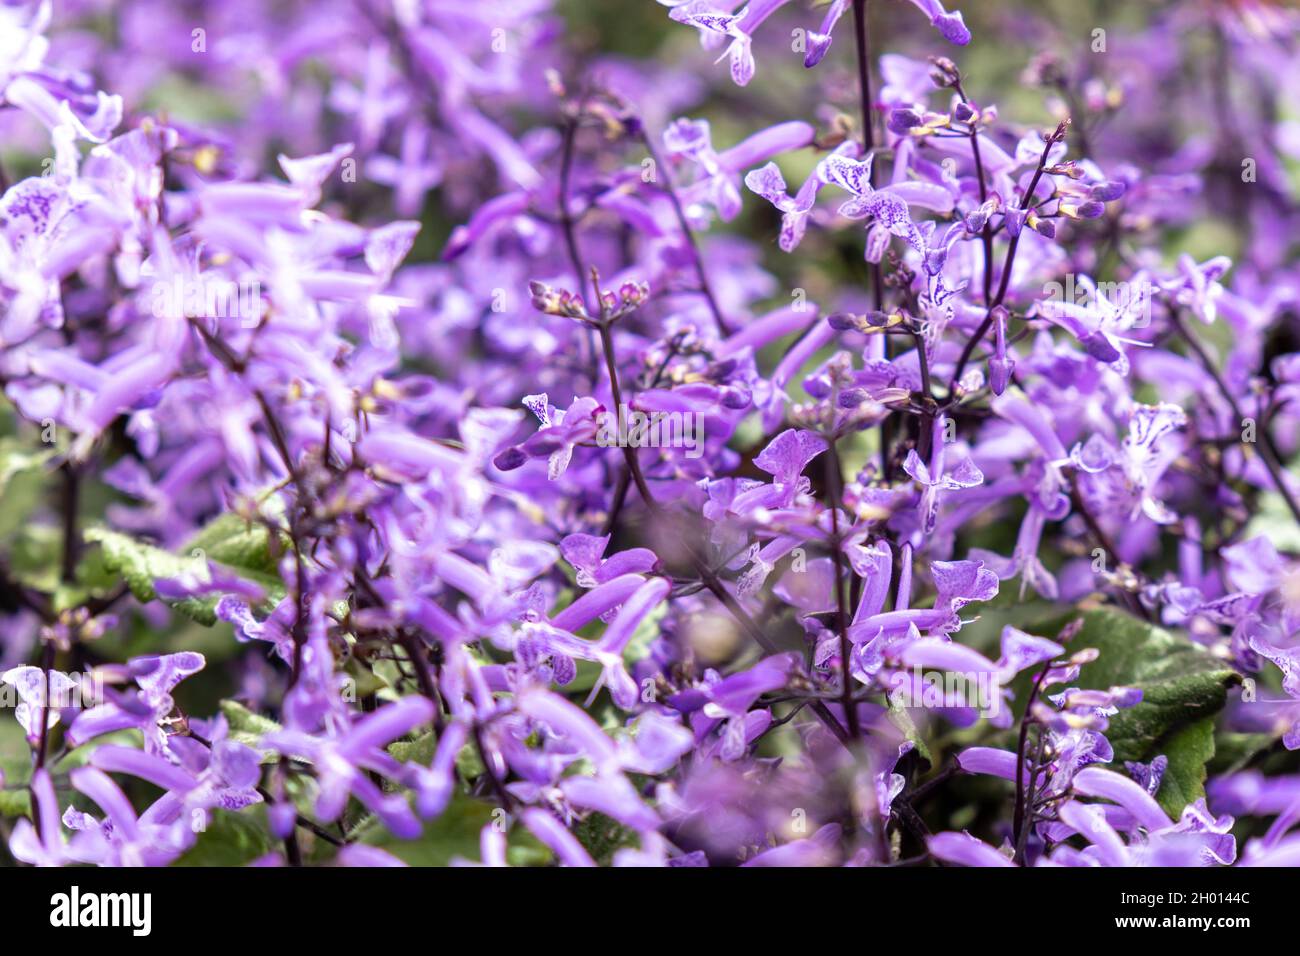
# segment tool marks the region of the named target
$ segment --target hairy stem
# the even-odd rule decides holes
[[[704,585],[737,620],[750,638],[771,655],[778,650],[765,633],[726,588],[705,559],[691,543],[687,542],[686,547],[694,569]],[[611,322],[602,315],[601,320],[595,324],[599,335],[611,386],[611,393],[616,406],[621,406],[621,390],[615,357]],[[631,479],[649,510],[655,517],[666,517],[660,505],[651,493],[638,459],[635,448],[625,445],[622,449]],[[811,705],[814,711],[841,742],[847,742],[851,737],[823,702],[818,701]]]
[[[984,267],[983,272],[983,294],[986,307],[991,303],[993,269],[993,257],[992,232],[990,223],[986,220],[981,231],[981,242],[983,250]],[[970,135],[973,161],[977,178],[981,206],[988,200],[987,186],[982,157],[977,124],[972,122]],[[972,105],[959,79],[954,87],[962,101],[968,105]]]
[[[975,349],[992,326],[994,310],[1003,303],[1006,296],[1021,234],[1016,234],[1009,242],[997,291],[993,301],[988,306],[985,317],[974,333],[968,340],[960,356],[949,384],[949,401],[956,396],[956,387]],[[1032,203],[1033,197],[1043,174],[1050,150],[1057,141],[1057,135],[1047,137],[1044,149],[1022,202],[1026,204]],[[1058,133],[1062,132],[1069,124],[1068,118],[1058,129]]]
[[[1245,420],[1246,416],[1208,354],[1183,321],[1178,309],[1172,307],[1169,312],[1172,325],[1211,378],[1239,424]],[[1300,524],[1300,506],[1284,479],[1284,469],[1280,461],[1281,457],[1266,423],[1262,421],[1258,425],[1260,440],[1257,444],[1258,453],[1284,502],[1296,521]]]
[[[669,168],[661,161],[648,132],[642,127],[641,139],[658,175],[663,177],[662,191],[669,199],[680,229],[691,251],[693,264],[701,292],[709,307],[718,331],[729,336],[734,330],[725,319],[709,281],[698,242],[689,224],[672,180]]]
[[[853,0],[855,48],[862,130],[862,145],[864,156],[871,154],[875,149],[874,117],[870,69],[870,48],[867,18],[868,10],[867,0]],[[892,470],[890,450],[894,433],[892,417],[887,415],[879,424],[880,466],[882,478],[888,482]],[[876,311],[882,311],[884,304],[884,290],[882,269],[879,262],[871,262],[869,266],[873,306]],[[878,171],[873,161],[870,185],[875,186]],[[890,344],[887,337],[884,341],[884,358],[890,359]]]
[[[836,607],[836,628],[839,638],[842,678],[842,704],[850,738],[856,739],[861,736],[856,703],[853,698],[853,685],[851,669],[852,645],[848,633],[849,618],[845,595],[845,569],[839,518],[842,478],[842,467],[836,445],[836,440],[833,436],[827,438],[826,477],[826,494],[832,522],[832,533],[830,542],[834,567],[834,584]]]
[[[1045,666],[1037,676],[1027,700],[1019,731],[1016,755],[1016,790],[1013,832],[1017,849],[1016,860],[1022,862],[1021,848],[1023,835],[1027,833],[1026,818],[1026,783],[1024,779],[1024,767],[1027,749],[1028,733],[1032,718],[1031,714],[1033,705],[1051,668]]]

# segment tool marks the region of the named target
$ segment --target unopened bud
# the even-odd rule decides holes
[[[922,116],[914,109],[896,109],[891,112],[887,124],[889,131],[899,134],[905,134],[910,130],[922,124]]]
[[[1101,202],[1109,202],[1121,198],[1126,192],[1126,184],[1118,181],[1107,181],[1092,186],[1090,190],[1090,197]]]

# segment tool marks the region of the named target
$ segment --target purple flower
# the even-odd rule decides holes
[[[1117,762],[1144,692],[1172,713],[1197,680],[1151,683],[1150,645],[1208,679],[1231,667],[1242,687],[1192,702],[1217,734],[1300,747],[1300,571],[1291,534],[1300,495],[1287,470],[1300,452],[1300,360],[1287,331],[1300,301],[1292,252],[1300,220],[1288,174],[1300,137],[1272,105],[1300,63],[1300,18],[1256,5],[1184,4],[1176,16],[1135,14],[1101,61],[1061,47],[1055,16],[1019,3],[1002,11],[1029,39],[1022,61],[986,72],[997,38],[973,60],[927,55],[972,42],[962,14],[935,0],[912,0],[939,34],[913,31],[907,4],[828,0],[814,16],[781,0],[660,0],[730,71],[697,68],[677,27],[626,38],[613,20],[593,34],[565,3],[359,5],[340,19],[302,2],[226,5],[197,30],[173,3],[0,3],[0,88],[7,177],[0,173],[0,380],[10,413],[0,430],[0,681],[29,754],[0,783],[32,808],[0,826],[18,863],[164,866],[213,850],[252,865],[390,866],[420,851],[460,846],[450,865],[506,866],[541,854],[562,865],[669,866],[1220,866],[1300,863],[1298,782],[1271,760],[1205,776],[1206,797],[1175,806],[1188,752]],[[744,218],[746,189],[780,214],[776,237]],[[999,619],[1019,595],[1018,619],[1072,621],[1041,637]],[[1216,48],[1213,109],[1195,54]],[[105,688],[85,710],[69,697],[88,679]],[[959,777],[925,765],[925,751],[955,759]],[[1242,170],[1225,168],[1222,143],[1241,147]],[[632,414],[651,423],[644,433],[609,427]],[[1093,633],[1133,635],[1129,655]]]
[[[689,214],[696,221],[707,221],[707,207],[711,206],[724,222],[734,219],[742,207],[738,186],[739,172],[774,155],[803,148],[813,141],[814,131],[810,125],[797,121],[778,124],[753,135],[721,153],[716,152],[712,144],[709,122],[703,120],[678,119],[665,130],[663,138],[668,154],[691,162],[696,170],[696,180],[681,191]]]
[[[970,42],[971,36],[965,25],[960,12],[948,13],[939,0],[911,0],[930,20],[931,24],[936,27],[946,40],[957,45],[965,45]]]
[[[341,734],[325,737],[292,730],[275,731],[263,738],[262,745],[282,754],[311,760],[317,767],[320,790],[315,809],[318,817],[324,820],[336,820],[344,811],[348,797],[353,796],[369,809],[395,834],[409,839],[419,835],[420,826],[401,794],[385,794],[365,772],[370,771],[400,779],[405,771],[379,748],[431,719],[433,706],[427,699],[407,697],[362,718]]]
[[[129,663],[129,671],[139,690],[108,694],[109,700],[79,714],[68,731],[68,739],[73,745],[78,746],[101,735],[126,728],[136,728],[144,734],[145,753],[164,756],[168,746],[168,734],[165,726],[175,707],[171,692],[183,679],[201,671],[207,663],[202,655],[192,652],[182,652],[177,654],[136,658]]]
[[[675,21],[696,27],[701,33],[701,40],[708,48],[721,43],[728,43],[719,59],[729,58],[732,81],[739,86],[746,86],[754,77],[755,65],[752,49],[752,35],[759,25],[788,0],[754,0],[735,14],[724,13],[707,0],[687,0],[671,4],[670,17]]]
[[[907,474],[922,487],[921,499],[918,506],[923,529],[927,534],[934,530],[938,516],[938,497],[940,491],[952,491],[977,487],[984,482],[983,475],[969,457],[963,457],[950,467],[946,463],[944,434],[946,430],[945,419],[941,415],[934,420],[931,459],[927,469],[914,449],[910,451],[903,467]]]

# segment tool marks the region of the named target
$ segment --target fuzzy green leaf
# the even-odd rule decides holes
[[[441,815],[425,824],[423,834],[415,840],[403,840],[390,833],[377,818],[370,817],[361,823],[353,833],[357,841],[382,848],[412,866],[446,866],[456,857],[472,861],[480,861],[480,830],[494,820],[495,808],[463,794],[456,794]],[[507,858],[511,865],[536,865],[546,861],[550,854],[523,827],[515,826],[510,834]]]
[[[134,596],[143,603],[158,599],[155,582],[161,579],[176,578],[186,573],[204,575],[207,571],[207,561],[212,560],[236,574],[261,586],[271,602],[278,601],[285,593],[282,582],[274,572],[274,559],[270,557],[269,536],[263,531],[261,547],[230,523],[219,518],[194,540],[206,543],[207,548],[191,547],[188,555],[180,556],[122,533],[95,527],[87,531],[86,539],[101,545],[104,566],[122,577]],[[186,598],[166,603],[202,624],[210,626],[217,621],[215,610],[217,595]]]
[[[637,848],[640,844],[636,833],[609,816],[598,812],[592,812],[585,818],[579,821],[574,828],[575,836],[599,866],[609,866],[612,862],[614,854],[621,848]]]
[[[1213,717],[1206,717],[1186,725],[1170,734],[1160,745],[1169,762],[1156,797],[1162,808],[1176,820],[1186,805],[1205,796],[1206,765],[1215,755],[1215,723]]]
[[[1241,679],[1233,669],[1183,637],[1112,608],[1096,608],[1040,626],[1035,632],[1054,636],[1067,621],[1082,615],[1085,625],[1069,646],[1072,652],[1092,646],[1101,652],[1097,660],[1082,667],[1077,687],[1103,689],[1115,686],[1137,686],[1143,690],[1142,702],[1111,717],[1106,735],[1113,748],[1117,767],[1127,760],[1147,762],[1162,753],[1170,761],[1158,800],[1176,817],[1189,800],[1202,796],[1206,762],[1214,755],[1213,718],[1224,707],[1228,688]]]
[[[255,713],[236,701],[232,700],[221,700],[220,709],[227,722],[229,739],[261,751],[260,742],[263,736],[281,729],[279,724],[270,719]],[[274,755],[263,754],[264,761],[274,761]]]
[[[175,862],[174,866],[191,867],[229,867],[242,866],[271,851],[276,844],[266,823],[264,809],[259,806],[236,812],[218,809],[209,813],[197,811],[191,824],[200,830],[195,844]]]
[[[181,550],[189,557],[203,557],[237,570],[272,576],[277,574],[277,556],[272,547],[271,534],[265,526],[251,523],[234,513],[226,513],[215,519],[198,532]]]

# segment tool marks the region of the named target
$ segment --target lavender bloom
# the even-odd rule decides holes
[[[934,530],[938,516],[938,493],[942,490],[950,491],[976,487],[983,483],[983,475],[967,456],[948,468],[945,461],[945,422],[941,416],[934,420],[931,461],[927,469],[914,450],[910,452],[903,468],[922,488],[921,500],[918,506],[922,521],[923,530],[928,533]]]
[[[406,698],[363,718],[341,735],[325,738],[290,730],[277,731],[264,737],[262,744],[282,754],[304,757],[320,767],[320,792],[315,810],[321,819],[334,820],[343,812],[349,795],[353,795],[373,812],[396,834],[410,838],[419,834],[420,826],[402,797],[384,794],[366,774],[365,769],[394,776],[399,773],[393,762],[377,749],[431,717],[431,704],[422,698]]]
[[[38,740],[42,733],[42,716],[46,731],[61,720],[61,712],[70,702],[69,695],[77,689],[77,684],[66,674],[56,670],[43,671],[38,667],[24,666],[11,669],[0,675],[0,681],[15,688],[20,699],[14,710],[14,717],[25,732],[30,742]]]
[[[903,238],[916,250],[923,253],[925,249],[925,236],[911,218],[907,208],[908,200],[898,194],[898,188],[892,186],[876,191],[871,184],[872,156],[861,162],[833,154],[819,165],[819,173],[826,181],[850,192],[855,197],[839,207],[839,214],[851,219],[874,219],[873,231],[880,235],[879,230]],[[883,253],[883,242],[878,238],[869,238],[867,247],[869,261],[877,261]]]
[[[812,141],[815,132],[808,124],[796,121],[778,124],[756,134],[719,154],[712,145],[710,127],[708,121],[678,119],[664,133],[664,145],[671,157],[679,157],[692,163],[697,171],[695,181],[683,190],[688,212],[692,219],[702,222],[707,221],[707,206],[712,206],[724,223],[731,220],[740,212],[741,199],[737,183],[739,171],[778,154],[803,148]]]
[[[202,670],[206,662],[202,655],[190,651],[176,654],[132,659],[129,666],[139,691],[115,695],[108,701],[81,713],[68,731],[69,740],[76,746],[103,734],[130,727],[140,730],[144,735],[146,753],[163,755],[167,748],[167,733],[164,727],[175,707],[171,692],[182,680]]]
[[[1105,57],[1068,44],[1056,12],[1027,3],[951,10],[943,3],[662,0],[645,31],[548,0],[477,3],[233,2],[204,11],[153,0],[0,3],[0,494],[0,677],[4,851],[18,864],[165,865],[216,856],[251,865],[389,866],[437,852],[451,865],[696,866],[1298,866],[1300,793],[1281,751],[1300,748],[1299,369],[1293,164],[1300,147],[1283,80],[1300,72],[1300,18],[1274,3],[1181,4],[1107,24]],[[726,72],[692,60],[693,32]]]
[[[707,48],[720,43],[727,43],[720,59],[729,58],[731,79],[738,86],[744,87],[754,78],[755,64],[752,52],[752,36],[757,27],[788,0],[754,0],[735,14],[722,13],[707,0],[686,0],[686,3],[673,3],[669,15],[675,21],[695,27],[701,32],[701,39]]]
[[[971,34],[965,26],[964,21],[960,12],[948,13],[939,0],[911,0],[930,20],[931,24],[936,27],[946,40],[957,45],[967,45],[971,39]]]
[[[832,33],[839,20],[850,6],[850,0],[831,0],[817,32],[809,31],[806,39],[807,45],[804,61],[805,68],[812,68],[822,61],[829,50],[832,42]]]

